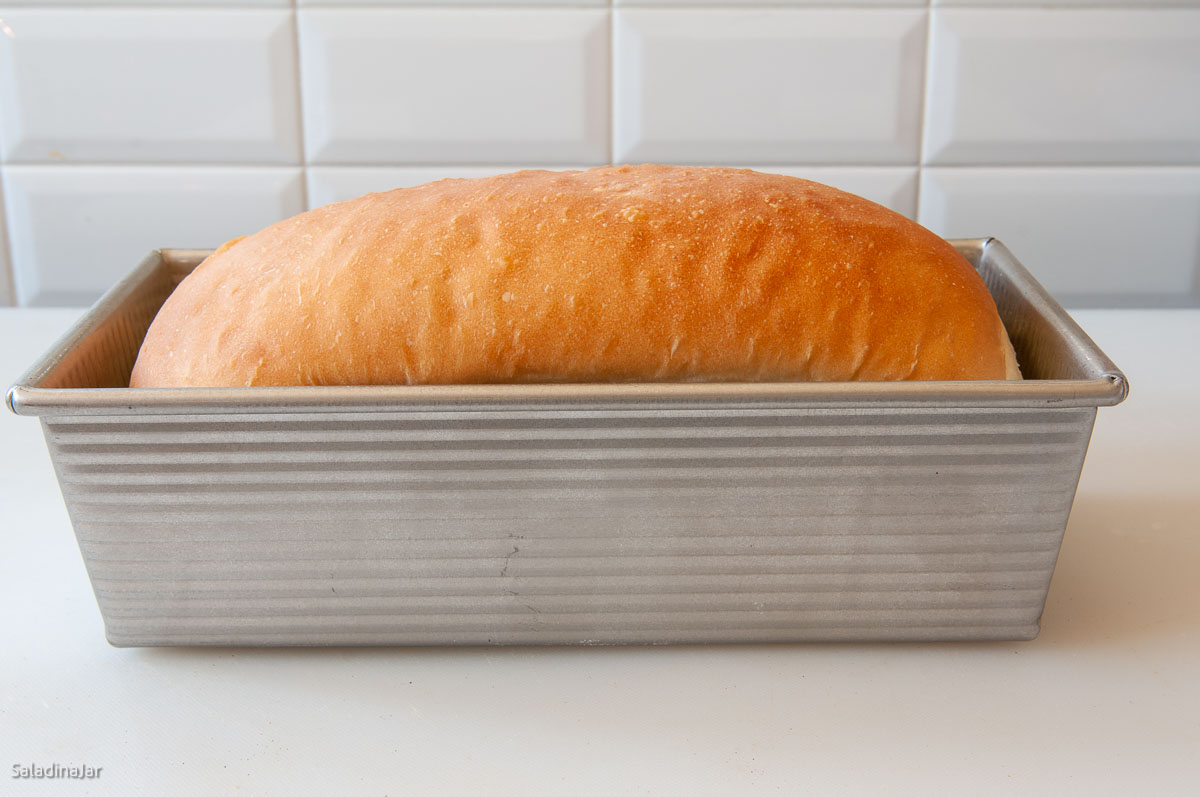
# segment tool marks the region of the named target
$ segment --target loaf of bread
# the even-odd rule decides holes
[[[559,172],[525,171],[489,178],[444,180],[320,207],[223,245],[183,281],[162,307],[145,338],[131,378],[131,387],[444,384],[573,382],[942,380],[1020,378],[1011,344],[982,279],[954,248],[921,226],[872,202],[811,181],[747,170],[646,165]]]

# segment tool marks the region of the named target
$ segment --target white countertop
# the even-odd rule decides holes
[[[653,794],[1196,794],[1200,779],[1200,402],[1200,311],[1078,311],[1074,316],[1131,379],[1132,397],[1123,405],[1101,410],[1037,641],[1018,643],[760,645],[608,648],[242,649],[115,649],[109,646],[36,420],[0,412],[0,736],[2,793],[21,794]],[[0,309],[0,384],[7,388],[80,311]],[[13,764],[102,766],[95,780],[13,780]]]

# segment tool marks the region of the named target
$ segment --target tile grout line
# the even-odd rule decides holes
[[[304,95],[302,79],[302,59],[299,29],[299,10],[297,0],[291,0],[291,29],[293,48],[294,75],[296,103],[297,144],[299,151],[301,213],[309,209],[309,187],[304,106]]]
[[[913,220],[921,224],[921,204],[923,189],[925,162],[925,154],[928,131],[928,115],[932,102],[931,94],[933,70],[932,66],[933,54],[932,44],[934,11],[933,0],[927,0],[925,26],[923,67],[921,81],[921,104],[919,114],[919,129],[918,150],[916,160],[916,181],[913,214]]]
[[[617,123],[616,92],[617,66],[616,37],[616,5],[615,0],[608,0],[608,48],[609,60],[607,72],[608,86],[607,156],[607,165],[613,165],[615,157],[615,143]]]

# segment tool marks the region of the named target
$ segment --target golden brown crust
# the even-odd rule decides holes
[[[1005,379],[1011,350],[991,297],[976,272],[950,245],[915,223],[864,199],[810,181],[744,170],[646,165],[564,172],[526,171],[490,178],[440,181],[321,207],[232,242],[214,253],[170,296],[147,334],[130,383],[135,387],[661,381],[874,381],[908,379]]]

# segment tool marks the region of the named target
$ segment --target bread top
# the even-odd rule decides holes
[[[814,182],[748,170],[642,165],[559,172],[525,171],[483,179],[449,179],[324,206],[223,245],[186,278],[166,301],[146,335],[131,378],[131,387],[462,384],[477,383],[722,381],[867,381],[1019,378],[1010,343],[983,280],[952,246],[905,217],[859,197]]]

